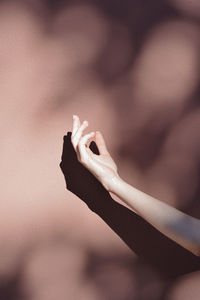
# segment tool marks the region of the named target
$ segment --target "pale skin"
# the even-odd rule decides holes
[[[108,192],[112,192],[117,196],[133,210],[139,215],[162,233],[177,243],[197,256],[200,256],[200,220],[190,216],[171,206],[135,188],[126,182],[119,176],[116,164],[108,152],[102,133],[98,131],[87,134],[84,134],[84,130],[89,126],[88,121],[80,122],[79,116],[75,115],[73,117],[73,126],[71,138],[72,143],[77,155],[79,162],[87,168],[101,183]],[[90,140],[94,140],[99,150],[99,155],[94,154],[89,147]]]

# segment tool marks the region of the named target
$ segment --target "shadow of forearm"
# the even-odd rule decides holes
[[[91,192],[90,197],[92,197],[88,203],[86,198],[82,199],[89,207],[95,213],[121,238],[132,251],[137,254],[139,258],[149,264],[158,271],[167,277],[174,277],[198,270],[200,266],[200,259],[162,234],[156,229],[135,213],[122,205],[113,200],[109,193],[102,191],[100,193],[100,187],[95,190],[99,192],[96,194]]]

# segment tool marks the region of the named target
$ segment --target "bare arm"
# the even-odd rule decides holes
[[[114,178],[109,188],[109,191],[114,193],[142,217],[161,232],[194,254],[200,257],[200,220],[192,217],[167,204],[148,195],[136,189],[124,181],[120,178]]]
[[[120,198],[142,217],[162,233],[196,255],[200,257],[200,220],[194,218],[181,212],[175,208],[136,189],[120,178],[117,171],[117,167],[110,155],[106,147],[103,137],[100,132],[93,132],[83,136],[84,129],[88,126],[88,122],[86,121],[81,125],[78,116],[74,117],[72,136],[72,143],[77,154],[79,160],[102,184],[109,192],[112,192]],[[94,139],[99,149],[100,155],[95,154],[88,148],[88,143],[91,138]]]

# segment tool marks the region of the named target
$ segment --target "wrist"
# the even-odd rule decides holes
[[[123,181],[119,175],[112,177],[107,187],[108,192],[113,192],[111,193],[117,194],[117,192],[119,188],[123,182]]]

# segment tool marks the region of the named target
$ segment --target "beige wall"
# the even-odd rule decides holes
[[[140,265],[136,257],[117,235],[113,232],[75,196],[65,189],[64,179],[59,167],[64,133],[71,130],[73,114],[78,114],[82,120],[87,119],[90,124],[88,130],[101,130],[123,177],[132,184],[170,204],[200,218],[199,204],[194,201],[198,195],[200,138],[199,140],[200,110],[197,104],[199,84],[199,30],[197,9],[188,8],[178,0],[163,4],[161,17],[159,2],[155,1],[146,8],[137,2],[128,4],[120,9],[114,2],[108,7],[84,1],[71,5],[64,5],[51,10],[40,1],[4,1],[0,6],[0,177],[1,186],[0,215],[0,278],[2,282],[0,293],[10,299],[50,300],[57,299],[101,300],[160,299],[165,283],[147,266]],[[192,300],[198,299],[199,286],[197,273],[186,278],[181,278],[170,289],[168,300],[188,299],[189,291],[193,291]],[[91,258],[90,253],[95,255],[93,277],[86,276],[86,269]]]

